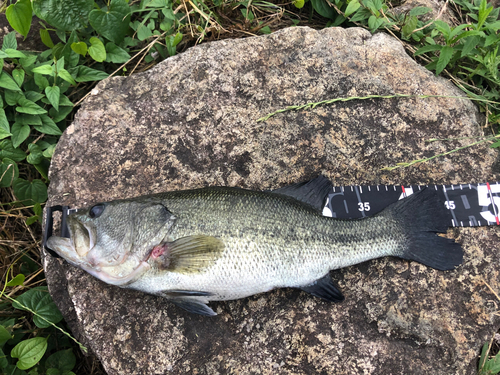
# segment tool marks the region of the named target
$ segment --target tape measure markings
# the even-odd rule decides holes
[[[493,198],[493,194],[489,183],[487,182],[486,184],[487,186],[490,198],[490,199],[494,213],[497,225],[500,225],[500,220],[499,222],[498,214],[497,212],[495,203]]]
[[[437,192],[445,210],[449,213],[449,225],[455,227],[460,226],[465,227],[469,226],[500,225],[499,213],[500,209],[500,183],[493,183],[442,185],[398,185],[350,186],[334,187],[329,195],[323,211],[324,215],[344,219],[354,219],[367,217],[379,212],[392,203],[409,196],[425,187],[432,188]]]

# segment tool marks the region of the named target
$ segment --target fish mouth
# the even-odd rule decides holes
[[[147,262],[153,250],[147,252],[145,256],[141,259],[135,254],[128,252],[124,252],[112,262],[108,263],[99,260],[96,246],[96,232],[93,227],[76,219],[68,220],[68,227],[70,234],[70,238],[53,236],[47,239],[47,246],[71,264],[84,270],[93,276],[109,284],[119,286],[124,286],[133,282],[149,269],[150,265]]]
[[[73,248],[77,255],[82,258],[86,258],[87,256],[95,246],[96,240],[96,235],[94,230],[78,220],[69,220],[68,224],[68,228],[70,233],[70,237],[72,242]]]

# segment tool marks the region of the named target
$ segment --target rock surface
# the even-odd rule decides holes
[[[147,72],[126,78],[115,78],[99,83],[59,142],[51,167],[48,204],[88,205],[95,202],[164,191],[218,185],[260,189],[275,188],[323,174],[337,185],[360,184],[389,184],[464,183],[496,180],[500,176],[494,150],[476,146],[414,167],[387,172],[380,168],[437,154],[467,144],[465,139],[428,143],[427,139],[481,136],[481,119],[475,106],[469,100],[448,98],[357,100],[316,107],[312,110],[282,113],[264,122],[255,122],[258,117],[287,106],[339,97],[400,93],[463,96],[460,91],[408,58],[399,42],[384,34],[371,35],[366,30],[333,28],[317,31],[307,28],[290,28],[270,35],[242,40],[226,40],[198,46],[167,60]],[[219,315],[213,318],[192,315],[157,297],[106,285],[86,273],[46,254],[44,262],[49,288],[77,337],[87,343],[102,361],[109,374],[219,373],[306,374],[473,374],[480,346],[499,329],[498,302],[483,282],[500,291],[498,242],[500,234],[498,228],[487,227],[449,231],[465,248],[464,264],[454,271],[440,272],[413,262],[386,258],[331,272],[347,299],[341,304],[331,304],[292,289],[279,290],[237,301],[211,303]]]

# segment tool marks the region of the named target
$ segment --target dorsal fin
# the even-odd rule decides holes
[[[322,212],[326,198],[332,187],[332,183],[324,176],[321,175],[309,181],[298,183],[280,188],[272,191],[274,193],[289,196],[309,205],[321,212]]]

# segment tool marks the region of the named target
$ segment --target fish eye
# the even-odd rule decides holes
[[[103,212],[105,208],[105,205],[103,204],[96,204],[98,205],[94,205],[89,211],[89,217],[92,218],[98,218]]]

